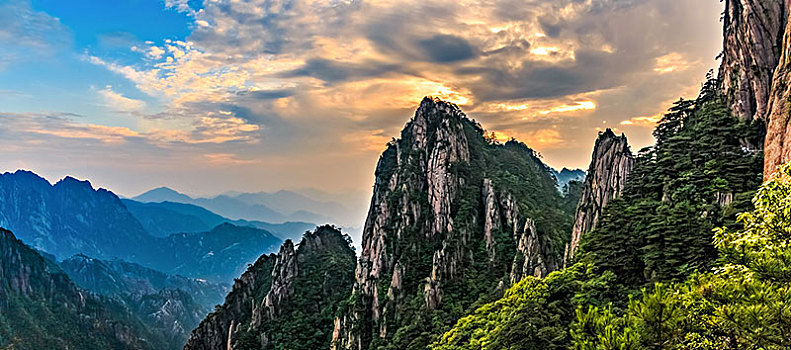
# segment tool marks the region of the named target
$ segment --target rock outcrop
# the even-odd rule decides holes
[[[727,0],[725,13],[723,59],[719,74],[725,92],[734,114],[744,119],[762,119],[766,125],[766,137],[763,144],[764,154],[764,179],[770,178],[778,166],[791,161],[791,128],[789,114],[789,100],[791,73],[791,37],[789,22],[789,4],[787,0]]]
[[[235,283],[224,304],[207,317],[192,334],[184,349],[191,350],[250,349],[273,349],[276,344],[278,348],[295,349],[328,349],[333,328],[333,317],[339,304],[350,295],[353,281],[355,257],[348,238],[332,226],[322,226],[311,232],[307,232],[297,247],[288,239],[282,246],[278,254],[262,255]],[[296,324],[303,324],[313,329],[291,329]],[[295,332],[301,332],[299,337],[294,336]]]
[[[725,0],[726,6],[723,20],[724,24],[724,39],[722,59],[719,75],[725,93],[734,115],[746,120],[765,119],[769,110],[769,99],[773,85],[772,80],[783,50],[782,40],[786,22],[787,0]]]
[[[769,101],[769,112],[767,123],[767,131],[764,148],[765,155],[764,168],[764,179],[769,179],[775,172],[778,166],[791,161],[791,103],[788,99],[791,95],[791,20],[787,20],[782,46],[783,50],[779,63],[774,73],[771,95]]]
[[[551,170],[525,145],[516,141],[501,144],[483,137],[483,129],[453,104],[427,97],[423,99],[414,116],[403,129],[400,139],[392,141],[379,159],[371,204],[363,231],[361,256],[358,262],[353,296],[355,305],[335,322],[333,349],[368,349],[373,341],[398,345],[411,335],[397,335],[410,320],[429,319],[432,312],[446,308],[468,308],[478,296],[459,294],[459,290],[476,278],[481,293],[494,294],[504,286],[527,275],[543,276],[558,267],[560,246],[553,235],[571,224],[570,216],[549,222],[546,216],[534,220],[534,215],[554,210],[561,201]]]
[[[621,195],[628,176],[634,166],[635,161],[625,135],[617,136],[610,128],[604,132],[600,133],[595,143],[591,161],[583,187],[579,203],[576,210],[575,220],[570,241],[566,249],[564,262],[571,261],[583,235],[595,228],[603,209],[609,201]]]

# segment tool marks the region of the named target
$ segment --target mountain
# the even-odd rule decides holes
[[[288,216],[292,219],[299,217],[300,220],[322,222],[326,222],[328,218],[332,218],[340,224],[347,224],[351,222],[350,215],[350,211],[344,204],[333,201],[320,201],[294,191],[281,190],[273,193],[264,192],[250,193],[240,193],[232,197],[252,205],[258,204],[273,208],[281,212],[292,213]],[[315,215],[316,219],[312,220],[305,220],[311,215]]]
[[[567,247],[565,261],[571,261],[583,235],[595,228],[603,210],[609,201],[621,195],[628,176],[634,166],[635,161],[625,135],[617,136],[610,128],[605,131],[599,134],[594,146],[591,163],[588,169],[588,175],[584,182],[580,198],[577,206],[574,225],[572,231],[570,243]]]
[[[100,258],[120,257],[127,260],[144,259],[145,247],[151,243],[153,238],[128,211],[116,195],[104,189],[94,190],[89,182],[67,177],[53,185],[46,180],[29,171],[19,170],[13,173],[0,174],[0,226],[13,231],[23,241],[37,249],[45,251],[60,258],[64,258],[81,253]]]
[[[204,320],[198,328],[194,330],[186,346],[185,350],[246,349],[283,349],[300,350],[329,349],[333,326],[333,317],[344,300],[350,295],[354,277],[355,256],[350,247],[350,242],[335,227],[323,226],[312,232],[307,232],[297,246],[289,240],[282,245],[278,254],[263,255],[236,281],[224,304]]]
[[[504,144],[485,138],[481,126],[469,118],[455,105],[426,97],[403,130],[400,138],[390,143],[377,164],[373,196],[362,236],[362,249],[355,273],[356,278],[352,303],[338,319],[334,336],[334,346],[339,349],[425,348],[445,327],[450,326],[479,303],[497,298],[507,286],[525,276],[544,276],[558,267],[571,229],[572,213],[563,210],[562,199],[550,170],[530,148],[515,140]]]
[[[122,199],[123,203],[132,214],[150,234],[160,237],[165,237],[173,233],[188,233],[208,231],[222,223],[230,223],[240,226],[247,226],[254,227],[268,231],[283,240],[288,239],[300,238],[304,232],[314,228],[315,224],[304,222],[287,222],[275,224],[261,221],[235,220],[228,219],[206,209],[196,205],[172,202],[151,202],[145,203],[127,199]]]
[[[190,196],[180,193],[170,188],[162,186],[148,191],[137,196],[132,199],[141,202],[167,202],[186,203],[192,200]]]
[[[202,278],[221,283],[229,282],[243,271],[245,266],[261,254],[275,251],[282,241],[266,230],[223,223],[206,228],[193,220],[198,219],[206,225],[218,219],[216,215],[201,208],[167,204],[158,206],[132,205],[138,213],[145,213],[146,223],[155,232],[164,232],[166,228],[156,228],[157,224],[172,228],[187,227],[205,230],[200,232],[172,234],[166,237],[153,237],[116,195],[105,189],[94,190],[90,183],[67,177],[53,185],[30,171],[0,174],[0,226],[18,231],[18,237],[38,250],[54,255],[57,260],[81,254],[103,260],[118,258],[171,274],[181,274],[189,277]],[[304,224],[292,224],[287,227],[295,229]]]
[[[578,169],[571,170],[564,167],[560,172],[554,169],[550,169],[551,173],[557,180],[557,185],[558,189],[562,191],[569,182],[574,181],[584,181],[586,174],[584,170]]]
[[[167,349],[166,341],[160,336],[150,331],[120,304],[91,294],[80,289],[57,267],[40,256],[37,252],[16,239],[10,231],[0,228],[0,323],[0,347],[8,349]]]
[[[187,204],[166,201],[162,202],[157,202],[145,203],[127,199],[122,199],[122,202],[130,212],[143,226],[148,232],[157,237],[165,237],[172,233],[187,232],[196,232],[207,231],[216,226],[229,220],[210,211],[198,206]]]
[[[119,260],[104,261],[81,255],[77,255],[61,262],[60,267],[78,286],[94,293],[113,298],[124,305],[150,328],[167,335],[172,348],[180,348],[186,341],[191,330],[195,328],[208,313],[213,310],[214,305],[221,303],[227,291],[226,287],[199,280],[169,275],[135,264]]]
[[[227,223],[223,223],[207,232],[174,234],[162,239],[157,243],[156,254],[147,265],[169,273],[190,277],[199,278],[218,283],[230,281],[244,272],[246,264],[254,262],[259,255],[276,250],[282,241],[267,231],[251,227],[242,227]]]
[[[268,231],[275,235],[279,238],[284,241],[288,239],[294,240],[301,239],[304,232],[309,231],[317,225],[305,222],[292,222],[290,221],[276,224],[259,221],[237,220],[229,221],[238,226],[246,226],[253,227]]]
[[[281,223],[291,221],[316,222],[333,222],[338,220],[327,215],[314,213],[309,208],[317,208],[334,215],[348,215],[347,210],[341,205],[337,203],[317,201],[290,191],[282,191],[271,194],[263,192],[257,193],[233,193],[207,198],[193,198],[165,187],[160,187],[137,196],[131,199],[140,202],[172,202],[196,205],[233,220],[248,220]]]

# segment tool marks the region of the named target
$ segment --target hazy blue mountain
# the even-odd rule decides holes
[[[198,205],[224,217],[234,220],[254,220],[275,223],[281,223],[290,221],[315,222],[331,222],[339,224],[349,224],[357,214],[336,202],[319,201],[293,191],[288,191],[248,193],[232,192],[212,197],[194,198],[166,187],[161,187],[148,191],[131,199],[141,202],[159,202],[166,201]]]
[[[53,185],[43,178],[31,172],[19,170],[13,173],[0,174],[0,226],[13,231],[19,239],[37,249],[52,254],[61,259],[80,253],[101,258],[118,257],[133,261],[144,258],[146,246],[151,244],[153,238],[126,208],[117,196],[111,192],[103,189],[94,190],[89,182],[67,177]]]
[[[161,237],[165,237],[172,233],[187,232],[198,232],[207,231],[216,226],[222,223],[232,221],[197,205],[166,201],[146,203],[128,199],[122,199],[123,203],[132,214],[144,227],[148,232],[155,236]]]
[[[558,189],[562,190],[569,182],[574,181],[584,181],[586,175],[585,171],[581,169],[576,169],[572,170],[564,167],[560,172],[554,169],[551,169],[552,176],[553,174],[557,180],[557,185]]]
[[[324,201],[318,200],[294,191],[281,190],[273,193],[264,192],[252,193],[241,193],[232,197],[252,205],[258,204],[273,208],[281,212],[292,214],[288,215],[289,219],[319,222],[326,222],[328,218],[342,224],[348,224],[349,220],[350,210],[344,205],[335,201]]]
[[[142,202],[163,202],[167,201],[170,202],[189,203],[192,199],[191,197],[164,186],[162,187],[156,188],[148,191],[133,198],[135,200]]]
[[[246,270],[247,263],[252,263],[262,254],[276,251],[282,242],[279,238],[264,230],[252,227],[237,226],[229,223],[223,223],[207,232],[174,234],[162,239],[157,245],[161,251],[149,266],[156,266],[159,270],[174,274],[190,277],[202,278],[214,282],[229,282]]]
[[[304,233],[311,230],[317,226],[312,223],[298,221],[294,222],[290,221],[276,224],[261,221],[235,220],[230,222],[239,226],[249,226],[269,231],[283,240],[291,239],[294,240],[300,239]]]
[[[135,264],[119,260],[104,261],[81,255],[76,255],[61,262],[60,266],[79,287],[104,296],[111,297],[120,302],[150,327],[165,335],[171,344],[176,348],[185,343],[191,330],[195,328],[206,315],[213,310],[214,306],[222,303],[230,286],[210,283],[202,280],[170,275]]]
[[[171,229],[180,225],[191,225],[200,232],[156,237],[145,228],[114,193],[103,189],[94,190],[88,181],[81,181],[68,177],[53,185],[46,180],[28,171],[0,174],[0,227],[17,230],[19,239],[39,250],[54,255],[52,260],[68,258],[78,253],[104,260],[118,258],[171,274],[182,274],[189,277],[202,278],[218,282],[230,282],[243,271],[246,265],[261,254],[273,252],[283,241],[264,229],[226,224],[209,226],[219,220],[216,215],[201,208],[176,205],[164,205],[172,211],[162,214],[145,207],[141,210],[149,213],[146,222],[149,229],[160,234],[168,229],[156,228],[156,222],[169,225]],[[182,215],[163,221],[163,215],[181,213]],[[202,218],[203,225],[193,223],[195,217]],[[173,222],[187,217],[191,220],[178,223]]]
[[[268,222],[253,220],[234,220],[223,217],[198,205],[171,202],[145,203],[129,199],[122,199],[122,201],[133,215],[151,234],[161,237],[165,237],[173,233],[180,233],[203,232],[208,231],[220,224],[227,222],[239,226],[250,226],[268,231],[283,240],[288,239],[300,238],[305,232],[314,228],[317,224],[306,222],[287,222],[274,224]]]
[[[154,294],[163,289],[180,289],[186,292],[198,303],[207,308],[211,307],[222,302],[230,286],[229,284],[218,284],[195,278],[190,278],[177,275],[172,275],[119,259],[107,260],[94,259],[83,255],[76,255],[60,262],[59,265],[78,286],[96,293],[109,296],[122,296],[131,295],[137,298],[147,294]]]

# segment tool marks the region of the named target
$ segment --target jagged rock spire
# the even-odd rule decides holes
[[[546,227],[555,224],[535,220],[527,215],[545,210],[561,200],[554,179],[537,155],[524,144],[512,140],[504,144],[488,142],[483,136],[484,130],[452,103],[425,97],[401,133],[401,137],[390,143],[378,162],[372,199],[363,232],[361,256],[358,262],[353,296],[355,303],[351,310],[338,318],[333,334],[333,349],[367,349],[374,341],[391,341],[399,331],[405,317],[413,317],[414,307],[420,307],[419,313],[427,315],[453,302],[464,308],[472,304],[459,296],[448,297],[447,293],[468,282],[469,274],[482,273],[475,282],[490,281],[480,287],[493,292],[525,276],[544,276],[558,267],[562,252],[551,243]],[[475,266],[488,266],[494,271],[478,272]],[[540,209],[533,204],[542,202]]]
[[[570,243],[566,249],[565,258],[566,263],[572,259],[583,235],[595,228],[601,215],[602,210],[609,201],[621,195],[627,178],[634,166],[635,161],[625,135],[617,136],[610,128],[599,134],[594,147],[592,158],[583,187],[579,203],[576,212]]]
[[[298,246],[288,240],[283,244],[278,254],[263,255],[236,281],[224,304],[206,318],[193,332],[184,349],[189,350],[210,350],[225,349],[230,350],[250,345],[251,337],[258,348],[270,348],[274,339],[283,339],[284,335],[275,333],[282,331],[273,326],[284,320],[293,320],[293,311],[298,312],[296,317],[305,318],[304,313],[322,318],[312,320],[323,326],[311,330],[312,346],[329,348],[328,340],[332,331],[332,318],[321,314],[330,308],[337,307],[340,301],[348,297],[353,282],[352,273],[355,257],[345,237],[334,227],[326,225],[305,234]],[[308,294],[314,299],[305,299]]]

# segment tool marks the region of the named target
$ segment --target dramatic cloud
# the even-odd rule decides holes
[[[597,131],[612,127],[626,132],[636,149],[651,143],[650,129],[674,99],[693,96],[721,47],[719,16],[723,5],[716,0],[474,0],[400,1],[330,0],[205,0],[201,8],[188,1],[167,0],[166,9],[187,14],[193,24],[188,38],[139,43],[126,51],[139,60],[121,60],[90,51],[83,53],[84,61],[124,77],[139,93],[131,94],[116,83],[96,91],[105,103],[120,111],[134,111],[135,123],[115,124],[108,117],[107,128],[124,127],[129,129],[100,129],[75,118],[39,126],[61,140],[60,127],[108,146],[126,142],[127,153],[149,152],[147,157],[160,159],[167,169],[202,172],[198,166],[234,173],[220,178],[238,177],[232,189],[258,189],[266,185],[368,191],[378,154],[405,124],[424,95],[433,95],[456,103],[500,138],[516,137],[539,151],[551,166],[586,167]],[[41,28],[57,28],[58,20],[42,17],[31,22],[49,24]],[[180,187],[216,186],[217,181],[191,181]],[[0,28],[0,44],[17,30]]]

